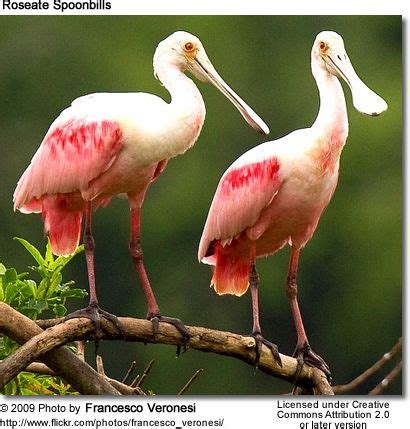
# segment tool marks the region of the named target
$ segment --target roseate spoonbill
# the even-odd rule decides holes
[[[344,79],[352,91],[354,107],[362,113],[375,116],[387,109],[386,102],[366,86],[356,74],[345,50],[342,37],[335,32],[325,31],[317,34],[311,53],[311,68],[320,93],[320,108],[317,118],[310,128],[297,130],[280,139],[264,143],[250,150],[241,156],[229,167],[220,180],[211,205],[200,242],[198,256],[200,261],[215,266],[211,283],[217,294],[231,294],[239,296],[245,293],[250,285],[252,301],[253,323],[252,335],[255,339],[256,365],[259,361],[262,344],[268,345],[279,364],[280,358],[276,346],[262,337],[259,319],[258,288],[259,279],[256,271],[255,259],[275,253],[287,244],[292,246],[286,288],[297,333],[297,344],[294,354],[300,365],[304,362],[321,369],[330,377],[329,368],[322,358],[311,349],[303,324],[297,298],[297,272],[300,253],[314,233],[321,215],[331,199],[338,180],[339,158],[348,134],[348,120],[343,89],[337,77]]]
[[[14,194],[14,208],[24,213],[41,213],[44,221],[45,231],[49,236],[53,252],[58,255],[72,254],[78,246],[81,230],[82,217],[85,213],[84,241],[90,291],[89,306],[72,314],[67,317],[89,317],[98,328],[101,315],[118,324],[116,317],[100,309],[96,292],[94,268],[94,250],[95,244],[91,229],[92,209],[107,205],[112,197],[124,193],[128,198],[131,211],[131,226],[129,248],[147,302],[148,317],[153,323],[154,335],[160,320],[175,325],[186,338],[187,332],[183,324],[177,319],[162,316],[144,268],[140,229],[141,207],[148,187],[163,171],[169,159],[183,153],[193,146],[199,135],[205,118],[205,105],[198,88],[183,72],[188,70],[198,79],[212,83],[231,101],[250,125],[262,134],[268,134],[269,129],[259,117],[220,77],[209,60],[200,40],[187,32],[177,31],[159,43],[153,58],[154,76],[159,79],[172,96],[170,104],[155,95],[144,93],[100,93],[87,95],[76,99],[52,124],[28,167],[20,179]]]

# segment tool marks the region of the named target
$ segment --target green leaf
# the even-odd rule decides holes
[[[49,279],[42,279],[37,289],[37,297],[39,298],[43,298],[47,295],[46,294],[49,284]]]
[[[17,390],[17,385],[15,379],[14,379],[9,382],[9,384],[8,382],[4,388],[4,394],[8,396],[16,395],[18,388]]]
[[[75,251],[74,253],[68,256],[59,256],[52,264],[51,263],[49,268],[53,271],[58,267],[60,267],[60,269],[64,268],[71,260],[73,257],[80,253],[84,251],[84,245],[80,245]]]
[[[62,290],[66,288],[69,288],[75,284],[75,281],[71,281],[73,280],[66,282],[61,285],[60,290]]]
[[[43,394],[42,392],[37,392],[37,391],[26,388],[20,388],[20,391],[21,395],[31,395],[29,396]]]
[[[48,239],[46,247],[45,262],[46,260],[47,265],[49,265],[54,262],[53,252],[52,254],[50,239]]]
[[[35,281],[31,280],[25,280],[25,282],[31,290],[31,295],[34,299],[35,298],[37,297],[37,285]]]
[[[42,278],[37,282],[28,277],[28,272],[19,273],[13,268],[8,268],[0,262],[0,300],[4,300],[15,307],[20,312],[33,320],[37,319],[40,314],[47,310],[51,310],[56,317],[61,317],[68,313],[65,304],[67,299],[73,299],[82,298],[88,294],[85,290],[77,288],[70,289],[75,283],[71,280],[64,282],[62,270],[71,260],[76,255],[84,250],[83,246],[78,247],[74,254],[66,257],[54,257],[49,243],[47,243],[44,256],[32,245],[26,240],[19,238],[14,238],[33,256],[36,265],[29,268],[38,274]],[[44,394],[48,395],[61,394],[76,395],[71,386],[63,382],[59,377],[45,376],[31,373],[21,372],[16,378],[5,386],[1,392],[9,394],[33,395]],[[0,335],[0,360],[4,359],[18,349],[19,345],[11,339]]]
[[[44,299],[40,299],[33,302],[35,303],[29,306],[31,307],[27,307],[36,310],[39,312],[41,312],[48,308],[48,305],[46,300]]]
[[[57,271],[59,272],[54,272],[52,278],[51,283],[47,291],[46,296],[47,297],[52,297],[55,293],[62,280],[62,276],[61,272]]]
[[[32,256],[41,267],[44,267],[46,264],[44,259],[41,254],[37,249],[36,247],[32,245],[27,241],[23,239],[18,237],[14,237],[14,241],[15,240],[21,243]]]
[[[21,280],[25,278],[30,273],[26,272],[22,272],[24,273],[19,273],[17,276],[17,278]]]
[[[60,304],[58,304],[53,307],[53,311],[56,316],[57,317],[61,317],[65,315],[67,311],[67,309],[64,305]]]
[[[11,303],[14,299],[18,293],[18,285],[15,283],[8,283],[5,290],[4,296],[4,300],[7,304],[11,304]]]
[[[87,291],[83,289],[76,288],[74,289],[65,289],[60,292],[60,296],[62,297],[69,298],[79,298],[79,299],[83,298],[88,295]]]
[[[6,270],[4,278],[5,283],[11,283],[16,281],[18,277],[17,278],[17,273],[15,269],[14,268],[10,268]]]
[[[21,298],[23,298],[23,301],[27,301],[29,299],[33,297],[32,289],[30,285],[23,281],[19,280],[18,279],[17,284]]]

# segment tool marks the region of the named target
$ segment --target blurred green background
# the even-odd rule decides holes
[[[325,29],[337,31],[343,36],[348,53],[358,73],[367,84],[387,100],[390,109],[378,118],[367,117],[354,110],[348,88],[344,85],[349,114],[350,134],[341,161],[341,174],[337,190],[313,238],[302,253],[299,276],[300,303],[311,345],[331,366],[335,384],[347,382],[367,368],[393,345],[402,332],[402,171],[402,20],[400,16],[256,16],[212,16],[1,17],[0,22],[0,144],[1,148],[0,223],[0,260],[23,271],[32,260],[11,237],[20,236],[43,248],[45,241],[39,216],[12,212],[12,196],[17,180],[28,164],[52,121],[75,98],[86,93],[142,91],[155,93],[168,100],[168,94],[153,77],[152,56],[158,42],[177,29],[189,30],[201,39],[213,64],[229,84],[265,119],[271,130],[270,140],[280,137],[295,129],[310,126],[318,111],[318,94],[310,69],[310,50],[316,34]],[[208,111],[200,138],[192,150],[170,162],[159,180],[149,189],[143,210],[143,244],[146,267],[163,314],[178,317],[186,323],[245,334],[251,332],[251,310],[249,293],[241,299],[229,296],[219,297],[209,288],[210,268],[197,262],[197,247],[211,199],[221,174],[241,153],[265,140],[249,127],[230,103],[214,87],[198,82]],[[196,369],[204,367],[204,372],[191,388],[189,394],[270,394],[290,391],[289,385],[259,372],[237,360],[190,350],[176,360],[174,347],[116,342],[101,345],[107,372],[112,377],[121,379],[131,361],[136,360],[140,371],[151,358],[157,361],[144,386],[160,394],[175,394]],[[96,267],[100,301],[103,308],[118,315],[146,316],[145,303],[128,253],[129,213],[126,201],[115,199],[110,206],[95,214]],[[265,337],[277,343],[281,352],[291,355],[297,340],[284,288],[289,252],[287,248],[258,264],[261,278],[261,324]],[[79,286],[87,287],[85,264],[82,255],[74,260],[65,278],[74,278]],[[400,378],[386,393],[402,393]],[[369,390],[369,384],[362,387],[363,394]]]

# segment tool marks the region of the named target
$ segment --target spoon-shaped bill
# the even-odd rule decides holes
[[[190,64],[190,70],[195,76],[201,80],[212,83],[215,87],[231,101],[241,114],[249,125],[261,134],[265,135],[269,134],[269,128],[265,123],[248,104],[237,95],[226,83],[216,71],[212,64],[204,52],[200,52],[192,61]]]
[[[357,77],[357,81],[351,82],[350,87],[352,92],[353,102],[356,109],[361,112],[373,116],[377,116],[383,112],[387,110],[388,106],[385,100],[377,94],[371,90]]]
[[[376,116],[387,110],[388,106],[384,99],[377,94],[364,84],[355,71],[346,52],[332,52],[326,56],[325,60],[330,69],[337,75],[346,81],[352,93],[354,107],[360,112],[372,116]]]

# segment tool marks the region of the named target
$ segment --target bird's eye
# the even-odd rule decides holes
[[[184,49],[186,52],[190,52],[194,50],[195,46],[192,42],[187,42],[186,44],[185,42]]]
[[[327,47],[327,44],[325,42],[321,41],[319,44],[319,46],[321,51],[325,51]]]

